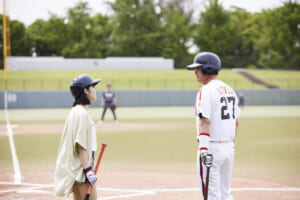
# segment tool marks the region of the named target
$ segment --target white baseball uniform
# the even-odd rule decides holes
[[[197,95],[196,104],[197,139],[199,140],[199,147],[208,150],[209,153],[213,154],[213,163],[210,172],[210,176],[208,192],[208,200],[231,200],[232,198],[230,190],[230,182],[232,171],[235,151],[234,146],[234,142],[236,130],[236,120],[239,116],[240,110],[238,106],[238,100],[237,96],[232,88],[220,80],[212,80],[201,88]],[[206,168],[200,158],[200,152],[198,149],[197,158],[197,165],[198,175],[202,193],[204,195],[206,180]],[[199,127],[200,117],[204,117],[210,119],[210,129],[209,133],[199,133]]]

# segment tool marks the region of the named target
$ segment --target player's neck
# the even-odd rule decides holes
[[[89,107],[89,105],[87,104],[85,105],[79,104],[86,109],[90,108]]]
[[[207,77],[203,82],[204,85],[208,84],[210,81],[214,80],[218,80],[218,75],[211,75],[207,76]]]

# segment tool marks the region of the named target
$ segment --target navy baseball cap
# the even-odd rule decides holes
[[[72,84],[71,82],[70,88],[72,95],[76,98],[78,98],[85,88],[91,85],[94,86],[98,84],[101,80],[102,79],[93,79],[90,75],[84,74],[82,74],[73,79]]]

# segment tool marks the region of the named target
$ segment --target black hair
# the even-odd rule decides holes
[[[203,69],[202,68],[202,73],[205,75],[218,75],[218,70],[214,69],[210,67],[209,68]]]
[[[84,89],[81,94],[80,93],[79,97],[77,97],[73,103],[72,107],[73,107],[79,104],[82,105],[90,105],[91,103],[84,91]],[[89,87],[92,85],[90,85],[85,88],[85,89],[89,90]]]

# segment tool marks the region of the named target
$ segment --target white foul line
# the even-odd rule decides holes
[[[130,197],[143,196],[150,195],[154,195],[160,192],[184,192],[199,191],[200,193],[200,189],[198,188],[183,188],[163,189],[144,189],[140,190],[136,189],[126,189],[108,188],[99,188],[96,190],[109,191],[125,192],[134,193],[132,194],[117,195],[113,196],[105,197],[98,198],[98,200],[104,200],[117,199],[121,199]],[[300,191],[300,188],[235,188],[231,190],[237,192],[242,191]]]
[[[230,191],[300,191],[300,188],[234,188]]]
[[[21,183],[21,174],[18,159],[16,153],[15,146],[13,138],[13,133],[9,120],[7,110],[7,91],[5,91],[4,94],[4,101],[6,105],[5,106],[5,113],[7,125],[7,131],[9,138],[9,142],[12,156],[14,171],[14,183]]]
[[[152,192],[183,192],[196,191],[200,191],[200,189],[198,188],[177,188],[167,189],[169,188],[163,189],[158,189],[160,188],[154,189],[125,189],[115,188],[111,188],[99,187],[101,188],[97,188],[97,190],[109,191],[126,192],[134,192],[138,193],[145,192],[143,193]],[[241,191],[300,191],[300,188],[287,188],[282,187],[278,188],[233,188],[230,190],[236,192]]]
[[[37,186],[50,187],[54,187],[54,185],[52,184],[45,184],[29,183],[16,183],[8,182],[0,181],[0,185],[10,185],[25,186]]]
[[[119,195],[108,197],[103,197],[97,199],[99,200],[104,200],[117,199],[124,198],[133,197],[140,196],[153,195],[157,193],[155,192],[139,192],[141,193],[127,194],[123,195]]]

